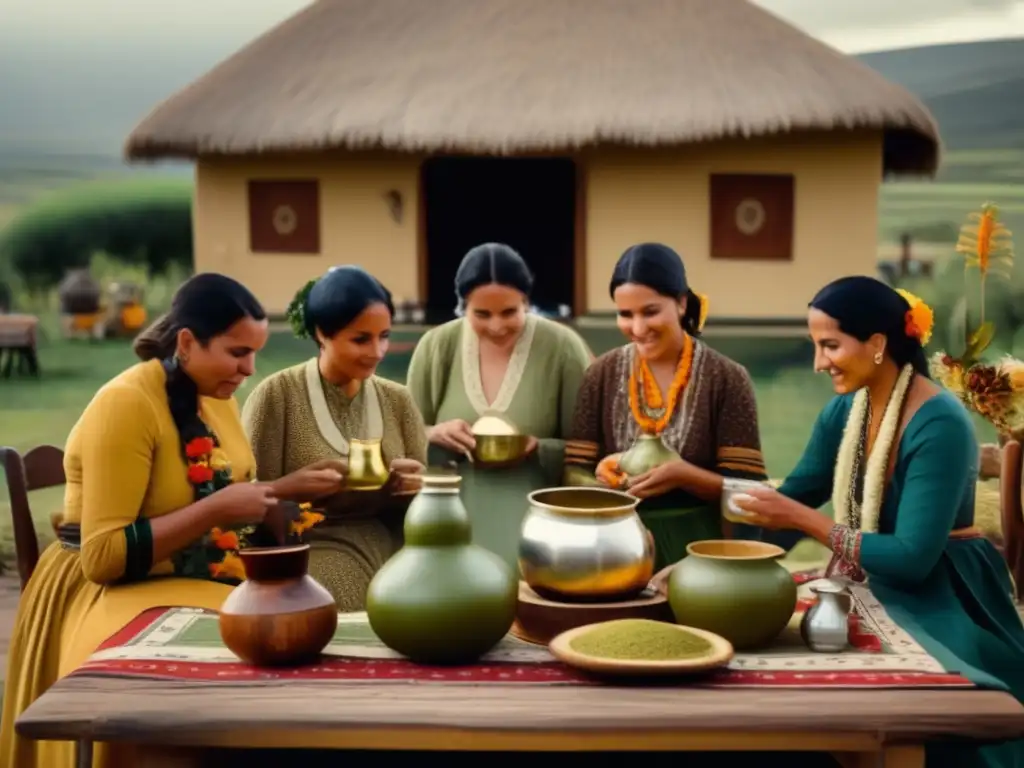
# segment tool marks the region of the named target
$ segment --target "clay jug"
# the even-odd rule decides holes
[[[782,548],[767,543],[738,540],[708,540],[690,543],[687,548],[688,555],[673,568],[668,583],[669,601],[676,620],[680,624],[714,632],[730,641],[736,650],[760,648],[770,645],[791,620],[797,601],[797,587],[791,574],[776,561],[786,554]]]
[[[678,454],[665,445],[660,435],[645,433],[640,433],[633,444],[622,456],[619,461],[619,469],[628,476],[634,477],[644,473],[664,464],[680,458]]]
[[[491,650],[507,634],[515,618],[518,584],[512,569],[497,555],[472,543],[470,520],[459,496],[460,477],[456,475],[424,475],[420,491],[409,507],[404,524],[404,547],[385,564],[370,583],[365,605],[371,629],[387,647],[415,661],[430,664],[468,664]]]
[[[291,546],[242,548],[239,552],[247,578],[230,593],[220,610],[220,632],[225,645],[245,662],[258,666],[296,665],[315,660],[333,637],[338,621],[337,606],[331,594],[308,574],[309,544]]]

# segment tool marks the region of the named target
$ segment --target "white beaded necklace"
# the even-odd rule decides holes
[[[864,457],[870,403],[866,387],[857,392],[848,418],[836,460],[832,500],[836,523],[864,532],[877,533],[881,506],[883,500],[889,460],[901,417],[904,402],[914,375],[914,368],[908,363],[901,371],[887,404],[877,438],[868,457],[864,476],[862,501],[857,504],[855,490],[858,472]]]

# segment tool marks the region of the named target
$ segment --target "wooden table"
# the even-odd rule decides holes
[[[38,376],[39,370],[37,351],[37,331],[39,320],[35,316],[22,314],[0,314],[0,376],[9,379],[17,363],[18,372],[27,371],[30,375]]]
[[[25,737],[50,740],[131,742],[154,747],[136,767],[189,768],[211,764],[202,759],[203,748],[223,747],[475,751],[827,751],[836,754],[844,765],[859,768],[923,768],[923,742],[947,736],[992,740],[1024,737],[1024,709],[1008,694],[975,690],[715,690],[680,687],[644,687],[366,683],[275,681],[264,684],[228,685],[77,676],[61,680],[20,716],[16,730]]]

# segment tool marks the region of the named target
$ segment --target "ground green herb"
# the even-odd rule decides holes
[[[671,661],[694,658],[706,655],[712,648],[712,644],[704,638],[666,623],[640,619],[623,619],[602,624],[574,638],[569,644],[573,651],[595,657],[624,660]]]

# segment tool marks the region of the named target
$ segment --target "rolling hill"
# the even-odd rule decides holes
[[[922,47],[865,54],[858,58],[891,80],[905,86],[924,100],[938,121],[947,149],[1024,148],[1024,39],[1007,40]]]

